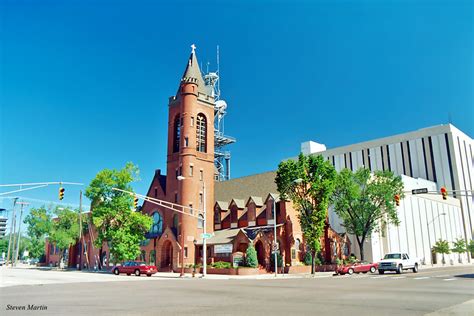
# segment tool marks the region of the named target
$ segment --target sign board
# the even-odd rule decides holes
[[[233,245],[231,244],[224,244],[220,245],[214,245],[214,253],[218,254],[219,253],[232,253]]]
[[[428,193],[428,189],[426,188],[422,188],[418,189],[414,189],[412,190],[412,194],[424,194]]]
[[[203,233],[199,236],[204,239],[208,239],[214,236],[214,234],[212,233],[207,233],[205,234]]]

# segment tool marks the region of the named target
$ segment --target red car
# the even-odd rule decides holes
[[[157,273],[157,267],[152,265],[148,265],[144,262],[138,261],[127,261],[129,262],[124,262],[124,264],[119,266],[112,267],[112,271],[115,275],[119,275],[121,273],[126,273],[127,275],[131,275],[132,273],[137,276],[140,276],[141,274],[145,274],[149,277],[154,274]]]
[[[371,273],[375,273],[378,268],[378,263],[358,262],[354,263],[336,267],[336,273],[342,275],[347,274],[351,275],[354,273],[366,273],[370,271]]]

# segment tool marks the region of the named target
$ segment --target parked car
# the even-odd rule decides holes
[[[413,273],[417,273],[419,268],[420,262],[419,258],[411,258],[407,253],[403,253],[397,252],[399,253],[390,253],[385,255],[383,259],[379,263],[378,269],[380,274],[384,274],[386,270],[387,271],[394,271],[398,274],[401,274],[405,270],[412,269]]]
[[[132,273],[137,276],[140,276],[141,274],[145,274],[149,277],[154,274],[157,273],[157,267],[153,265],[148,265],[144,262],[138,261],[128,261],[123,263],[123,265],[117,266],[112,267],[112,271],[115,275],[119,275],[121,273],[126,273],[127,275],[131,275]]]
[[[351,275],[354,273],[366,273],[368,272],[375,273],[378,267],[378,263],[358,262],[353,263],[339,266],[336,269],[336,273],[342,275],[347,274]]]

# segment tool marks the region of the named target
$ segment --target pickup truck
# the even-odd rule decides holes
[[[401,274],[405,270],[411,269],[415,273],[417,273],[420,265],[420,262],[418,258],[410,258],[409,254],[399,252],[397,253],[392,253],[386,254],[384,258],[378,263],[378,268],[379,274],[384,274],[385,271],[394,271],[398,274]]]

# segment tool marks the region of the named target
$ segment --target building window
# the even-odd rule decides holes
[[[174,124],[174,135],[173,148],[173,152],[177,152],[179,151],[181,132],[181,120],[179,114],[175,117]]]
[[[179,225],[179,219],[178,214],[175,214],[173,217],[173,227],[177,229]]]
[[[194,126],[194,117],[191,117],[191,126]]]
[[[221,222],[220,210],[218,209],[217,208],[214,212],[214,223],[216,224],[220,224]]]
[[[178,194],[179,193],[175,192],[175,203],[178,203]]]
[[[142,250],[141,253],[140,257],[140,261],[146,261],[146,254],[145,250]]]
[[[297,251],[299,251],[300,247],[301,244],[300,239],[296,239],[295,241],[295,245],[294,246]]]
[[[156,250],[152,250],[151,252],[150,250],[149,261],[150,265],[156,265]]]
[[[191,164],[189,167],[189,176],[191,176],[192,178],[193,174],[193,167]]]
[[[188,137],[185,137],[184,140],[184,147],[188,147],[189,140]]]
[[[292,249],[291,252],[291,257],[294,261],[296,258],[296,249]]]
[[[151,233],[154,235],[158,235],[159,237],[162,233],[163,229],[163,222],[161,214],[158,212],[154,212],[152,216],[153,220],[153,223],[151,229]]]
[[[184,258],[188,258],[188,247],[185,246],[184,249]]]
[[[190,212],[190,214],[193,214],[194,213],[193,209],[193,205],[191,204],[189,204]]]
[[[204,224],[204,216],[201,214],[199,214],[198,217],[198,228],[201,229],[203,228]]]
[[[203,170],[200,170],[200,181],[203,181]]]
[[[175,177],[176,179],[179,175],[178,169],[176,167],[175,172]]]
[[[202,209],[203,203],[203,193],[199,193],[199,208]]]
[[[207,152],[207,122],[206,117],[202,114],[197,115],[196,134],[197,143],[196,145],[197,151],[202,152]]]
[[[154,188],[154,194],[155,198],[158,196],[157,191],[158,191],[157,188]]]

